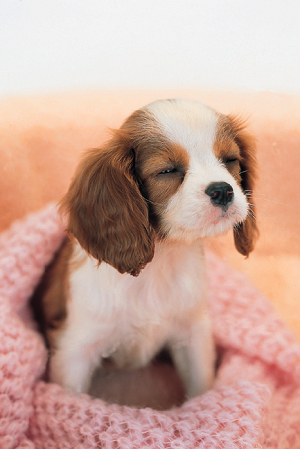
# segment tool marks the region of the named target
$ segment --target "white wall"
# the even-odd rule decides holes
[[[300,92],[300,0],[48,0],[0,0],[0,95],[66,89],[103,87],[107,88],[124,87],[201,87],[288,91]]]

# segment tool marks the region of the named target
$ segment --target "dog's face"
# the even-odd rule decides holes
[[[243,123],[232,117],[219,114],[212,109],[196,101],[178,99],[158,101],[147,106],[131,115],[104,148],[95,150],[87,154],[78,169],[68,193],[61,204],[70,214],[69,231],[89,253],[98,260],[108,262],[122,273],[128,272],[136,276],[153,257],[155,238],[185,241],[189,243],[196,239],[216,235],[234,228],[236,248],[246,257],[252,249],[257,232],[254,215],[246,197],[252,193],[255,176],[254,139],[245,131]]]

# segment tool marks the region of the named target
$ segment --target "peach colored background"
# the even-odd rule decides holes
[[[260,168],[260,178],[257,186],[256,199],[260,230],[260,238],[254,253],[246,261],[234,250],[230,234],[211,240],[208,245],[230,263],[247,273],[274,303],[281,317],[286,320],[300,338],[300,194],[298,170],[300,166],[300,96],[293,96],[268,93],[250,93],[186,91],[178,90],[160,91],[89,91],[25,97],[5,98],[0,101],[0,231],[9,226],[12,221],[40,208],[50,201],[58,201],[66,190],[81,153],[86,148],[98,146],[108,137],[107,127],[117,127],[134,110],[158,98],[182,97],[198,99],[224,113],[238,113],[249,118],[250,127],[258,140],[258,160]]]

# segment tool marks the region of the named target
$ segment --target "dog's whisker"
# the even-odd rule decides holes
[[[262,211],[266,214],[273,220],[274,220],[275,223],[278,224],[278,222],[274,217],[274,216],[269,213],[269,212],[264,209],[259,205],[259,206],[255,204],[251,203],[247,203],[252,207],[258,209],[256,210],[260,210]]]
[[[249,193],[246,192],[248,191],[244,191],[244,193],[247,198],[247,199],[252,198],[256,198],[262,200],[260,201],[265,201],[283,206],[287,207],[292,208],[292,206],[285,203],[283,203],[277,200],[276,198],[266,194],[260,193],[262,194],[258,193],[255,192],[255,194]]]
[[[141,197],[148,203],[154,206],[164,206],[165,204],[166,203],[162,203],[154,202],[143,196]]]

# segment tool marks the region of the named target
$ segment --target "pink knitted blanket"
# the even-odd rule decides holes
[[[99,399],[92,399],[86,395],[78,396],[64,392],[58,385],[44,383],[40,379],[45,368],[46,352],[42,338],[32,327],[27,309],[28,299],[39,280],[45,266],[51,259],[63,236],[62,228],[56,214],[56,207],[52,205],[40,212],[27,217],[24,221],[16,223],[3,235],[0,243],[0,448],[74,449],[97,448],[207,448],[300,448],[300,347],[292,334],[276,316],[271,305],[251,284],[242,274],[235,272],[212,255],[208,253],[209,303],[213,324],[215,341],[223,353],[214,389],[200,397],[188,401],[180,407],[162,413],[151,409],[137,409],[116,405],[110,405]]]

